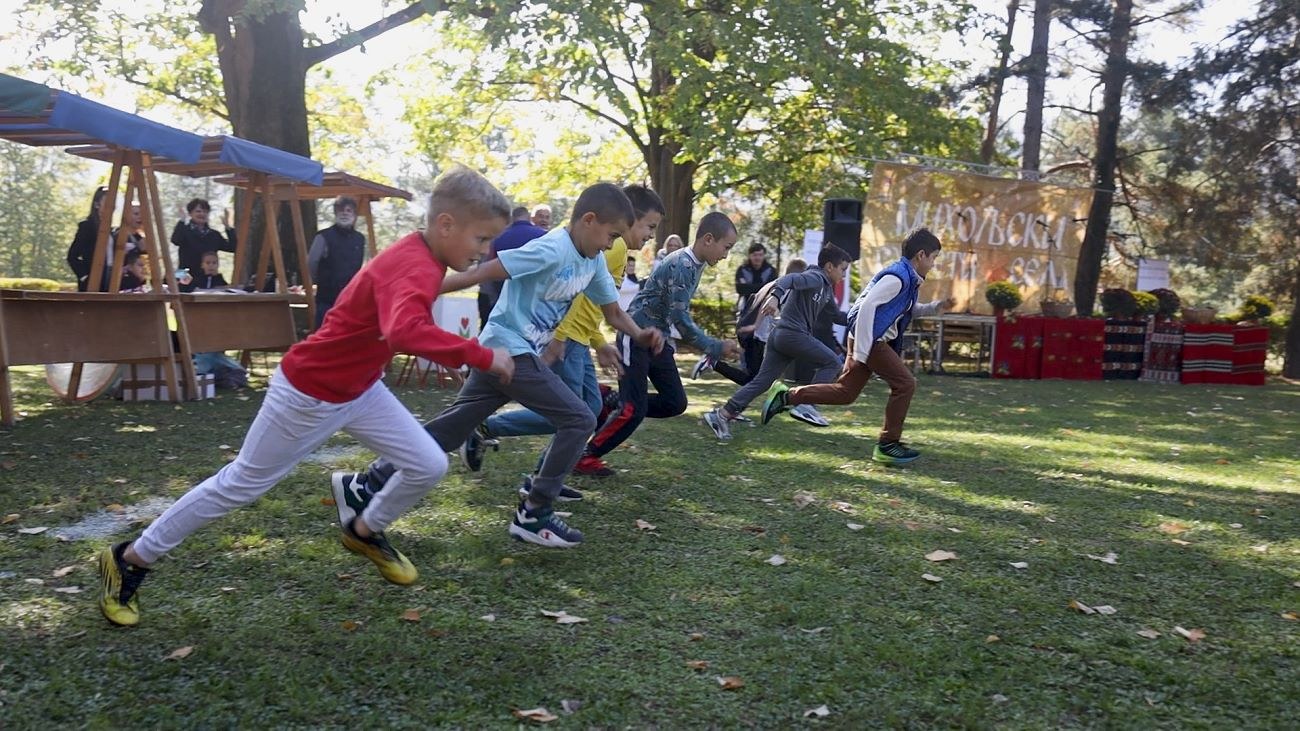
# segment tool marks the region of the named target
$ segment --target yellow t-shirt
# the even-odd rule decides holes
[[[593,348],[598,348],[606,343],[601,327],[604,320],[602,310],[583,294],[579,294],[572,303],[567,314],[555,331],[554,338],[562,340],[571,340],[587,343]],[[605,254],[607,267],[614,280],[616,290],[622,283],[627,263],[628,247],[623,239],[619,237]]]

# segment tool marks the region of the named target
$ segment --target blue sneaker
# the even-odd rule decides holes
[[[479,424],[458,450],[463,463],[471,472],[477,472],[481,470],[484,457],[489,447],[495,450],[499,450],[499,442],[489,435],[485,424]]]
[[[557,516],[550,505],[532,510],[527,509],[526,501],[521,501],[517,508],[516,514],[509,528],[509,533],[518,540],[533,543],[540,546],[556,548],[570,548],[581,544],[584,540],[581,532],[568,526],[561,518]]]
[[[583,500],[584,496],[582,492],[563,484],[560,491],[555,500],[559,502],[574,502]],[[518,492],[521,498],[527,498],[532,489],[532,475],[525,475],[523,483]]]

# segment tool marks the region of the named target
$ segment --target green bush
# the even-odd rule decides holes
[[[1286,332],[1290,321],[1290,316],[1286,314],[1279,314],[1266,318],[1263,323],[1269,330],[1269,342],[1268,349],[1270,354],[1281,361],[1284,357]]]
[[[1136,315],[1139,317],[1149,317],[1157,314],[1161,309],[1161,305],[1160,301],[1156,295],[1147,292],[1139,291],[1133,291],[1132,294],[1134,298],[1136,307]]]
[[[1251,295],[1246,298],[1242,305],[1240,310],[1234,318],[1238,320],[1261,320],[1269,317],[1273,312],[1275,308],[1274,303],[1266,297],[1259,295]]]
[[[987,286],[985,294],[987,300],[995,309],[1012,310],[1021,304],[1023,299],[1019,290],[1015,285],[1006,280],[993,281]]]
[[[0,278],[0,288],[7,289],[46,291],[56,292],[71,289],[75,290],[75,285],[67,285],[50,279],[32,278]]]
[[[1137,302],[1133,294],[1129,290],[1120,288],[1110,288],[1103,291],[1100,298],[1100,306],[1105,317],[1115,319],[1129,319],[1134,317],[1137,310]]]
[[[1157,298],[1158,302],[1158,307],[1157,314],[1163,318],[1171,318],[1180,313],[1182,304],[1180,296],[1175,291],[1165,288],[1158,288],[1149,291],[1149,293]]]
[[[735,338],[735,302],[719,298],[713,299],[696,299],[691,301],[691,316],[695,323],[711,336],[719,338]]]

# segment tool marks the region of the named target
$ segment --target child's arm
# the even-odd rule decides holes
[[[489,281],[501,281],[511,277],[499,258],[477,266],[465,272],[455,272],[445,276],[439,290],[439,294],[462,290]]]
[[[430,283],[417,270],[392,277],[373,289],[380,333],[393,351],[417,355],[449,368],[458,368],[465,364],[481,370],[490,371],[508,380],[514,362],[505,351],[494,351],[483,346],[473,339],[465,339],[441,329],[434,323],[432,315],[433,296]]]
[[[626,334],[641,346],[646,348],[657,354],[661,351],[664,343],[662,333],[656,328],[640,328],[615,300],[601,307],[605,321],[617,330]]]
[[[935,314],[939,314],[954,307],[956,303],[956,299],[952,296],[944,300],[938,300],[923,304],[918,304],[914,309],[914,316],[919,317],[927,317]]]
[[[891,300],[902,291],[902,281],[893,276],[885,276],[876,282],[868,291],[857,314],[854,332],[854,350],[853,359],[860,363],[865,363],[874,344],[874,322],[877,309]]]
[[[690,313],[690,300],[695,291],[696,284],[693,272],[688,272],[680,259],[674,262],[674,269],[667,272],[672,298],[666,318],[671,325],[675,325],[685,341],[715,359],[724,359],[740,354],[740,349],[735,340],[719,340],[708,335],[692,320]]]

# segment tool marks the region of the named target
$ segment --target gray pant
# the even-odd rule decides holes
[[[739,389],[724,406],[733,415],[741,414],[755,398],[766,391],[780,378],[791,362],[797,361],[810,364],[816,369],[812,383],[826,383],[834,380],[840,368],[839,359],[831,349],[808,333],[777,327],[770,335],[760,369],[753,379]]]
[[[473,369],[452,405],[423,426],[444,450],[451,451],[459,448],[479,424],[512,400],[545,417],[555,426],[556,431],[532,484],[531,496],[536,503],[547,504],[558,495],[565,477],[575,465],[596,425],[596,418],[583,400],[570,389],[556,373],[542,363],[539,357],[530,354],[514,356],[514,375],[509,385],[503,385],[495,375]],[[379,460],[370,465],[367,478],[372,489],[379,489],[395,470],[387,461]]]

